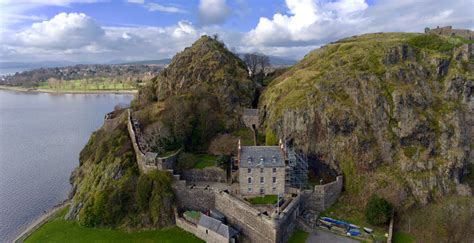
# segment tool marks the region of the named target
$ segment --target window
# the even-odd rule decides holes
[[[260,188],[260,194],[265,194],[265,192],[264,188]]]
[[[264,173],[264,168],[260,168],[260,173]]]
[[[276,183],[276,177],[272,177],[272,182],[275,183]]]
[[[206,229],[206,234],[208,234],[208,229]]]
[[[252,192],[252,188],[249,187],[248,190],[249,193]]]
[[[272,171],[274,173],[276,173],[277,170],[275,169],[277,168],[273,168]]]
[[[248,159],[248,163],[251,164],[252,162],[252,158],[250,156]]]
[[[260,183],[263,184],[264,182],[264,177],[260,177]]]
[[[253,171],[252,170],[251,168],[248,168],[248,172],[249,174]]]
[[[272,190],[273,193],[276,193],[276,187],[273,187]]]
[[[248,177],[248,184],[251,184],[252,182],[252,178],[250,177]]]
[[[275,163],[276,163],[276,157],[273,156],[272,158],[272,162]]]

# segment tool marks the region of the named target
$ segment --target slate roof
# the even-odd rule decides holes
[[[208,216],[202,213],[198,223],[198,225],[213,231],[229,239],[236,235],[238,232],[234,229],[224,224],[220,221],[214,218]]]
[[[285,163],[283,155],[279,146],[242,146],[240,152],[240,166],[245,168],[252,167],[284,167]]]

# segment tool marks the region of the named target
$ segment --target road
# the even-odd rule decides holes
[[[345,237],[329,232],[320,229],[316,229],[316,231],[310,234],[307,240],[306,239],[306,243],[312,243],[319,242],[324,243],[328,242],[333,243],[359,243],[359,241]]]

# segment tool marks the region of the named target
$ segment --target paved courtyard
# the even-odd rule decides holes
[[[319,242],[324,243],[328,242],[333,243],[358,243],[359,241],[345,237],[328,232],[323,230],[317,229],[316,230],[316,231],[310,234],[310,235],[306,241],[306,243],[312,243]]]

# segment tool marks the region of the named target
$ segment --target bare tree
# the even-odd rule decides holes
[[[260,83],[261,84],[263,80],[265,70],[270,64],[269,57],[265,55],[256,53],[248,53],[244,55],[244,61],[246,64],[250,75],[253,80]]]

